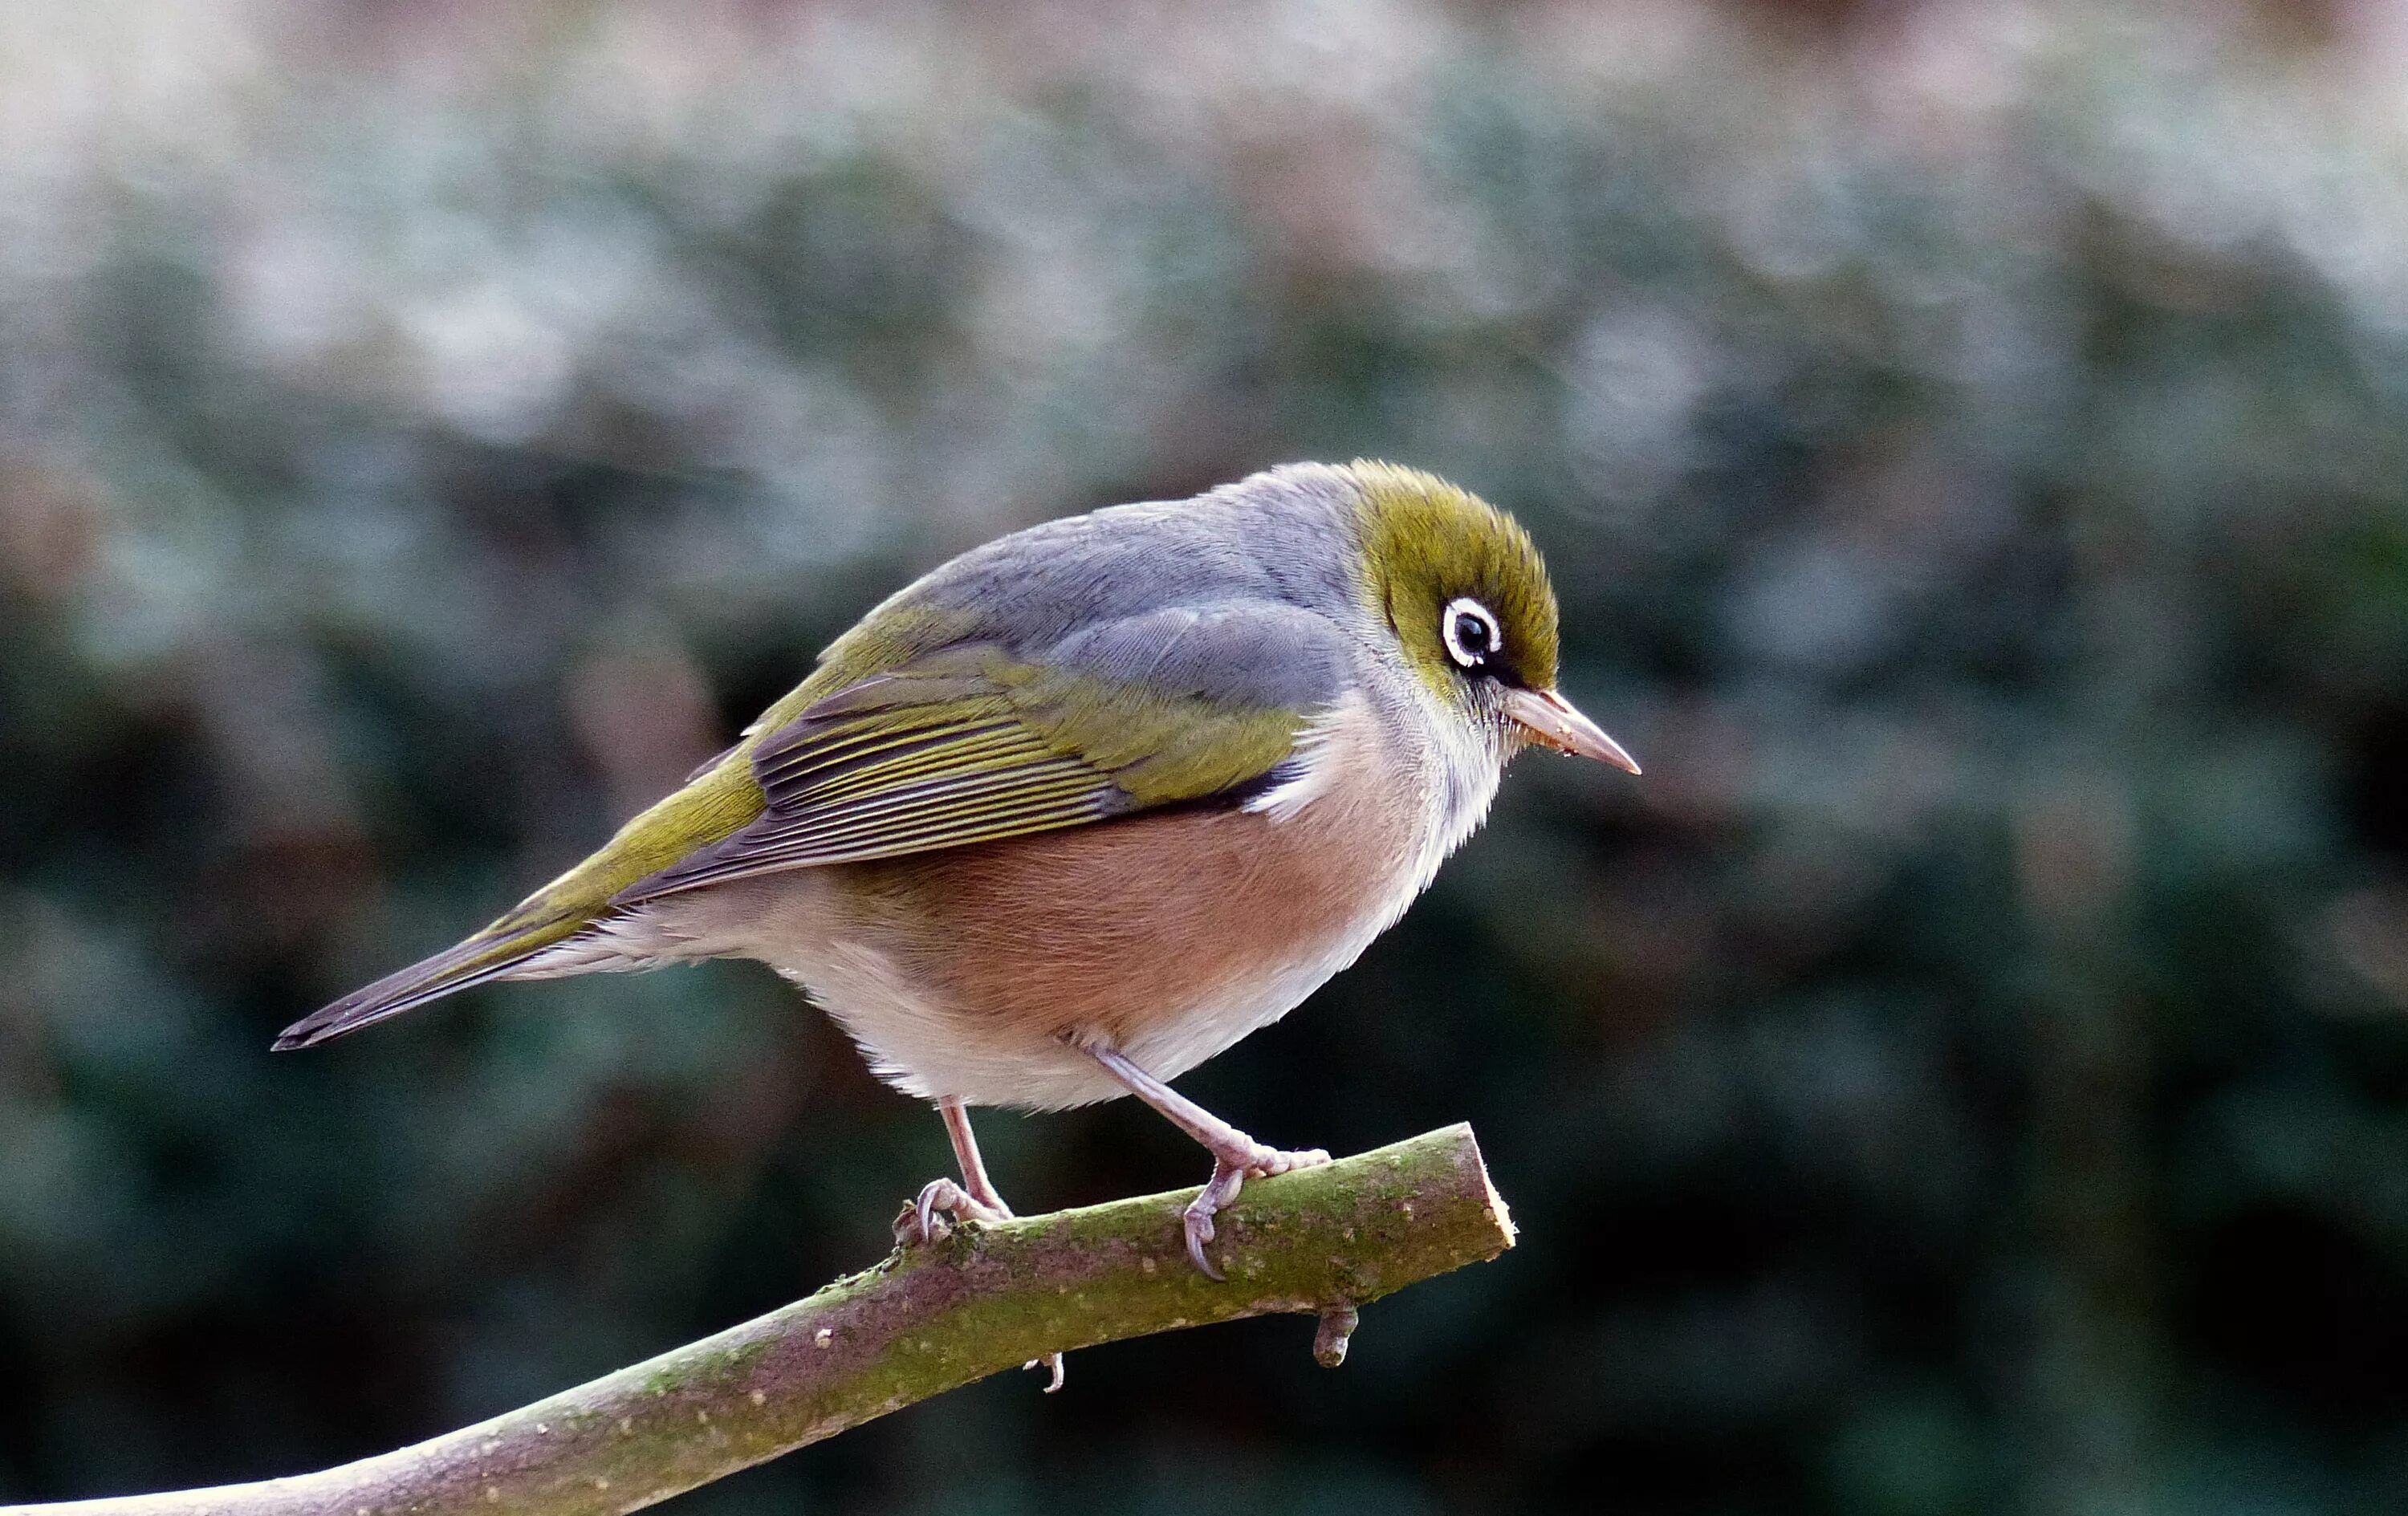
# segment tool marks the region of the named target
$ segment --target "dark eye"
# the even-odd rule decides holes
[[[1449,655],[1457,665],[1468,670],[1482,667],[1501,647],[1501,630],[1495,615],[1478,601],[1466,597],[1451,601],[1441,613],[1441,634]]]

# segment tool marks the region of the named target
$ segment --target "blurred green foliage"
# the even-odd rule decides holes
[[[1649,763],[1645,780],[1525,759],[1490,829],[1355,971],[1188,1083],[1267,1139],[1345,1149],[1470,1118],[1525,1229],[1512,1255],[1379,1306],[1336,1377],[1280,1322],[1079,1354],[1065,1397],[992,1382],[689,1497],[680,1509],[2349,1512],[2408,1501],[2408,135],[2397,6],[2196,6],[2175,21],[2076,4],[1471,6],[1353,0],[1093,15],[1074,6],[356,6],[149,0],[0,16],[0,1497],[53,1497],[283,1473],[430,1435],[766,1308],[880,1252],[896,1203],[945,1161],[938,1123],[883,1090],[790,990],[747,965],[489,991],[307,1057],[265,1053],[279,1025],[483,920],[713,751],[873,599],[953,551],[1051,513],[1194,490],[1285,458],[1382,455],[1442,471],[1524,516],[1565,594],[1570,692]],[[1200,1179],[1192,1147],[1121,1106],[982,1126],[1006,1193],[1040,1209]]]

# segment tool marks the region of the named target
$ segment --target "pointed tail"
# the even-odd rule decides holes
[[[508,975],[535,955],[575,934],[589,919],[581,912],[530,911],[542,898],[540,894],[461,943],[351,993],[284,1029],[272,1045],[277,1051],[304,1048],[338,1037],[452,993]]]
[[[626,822],[607,845],[533,894],[492,924],[453,947],[352,993],[287,1028],[273,1044],[278,1051],[307,1047],[342,1036],[462,989],[503,978],[636,965],[605,953],[586,961],[556,959],[538,966],[529,960],[574,937],[590,924],[613,916],[612,896],[747,824],[764,809],[764,797],[751,772],[748,744],[738,744],[681,788]]]

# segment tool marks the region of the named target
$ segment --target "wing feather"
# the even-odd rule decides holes
[[[828,693],[752,744],[749,763],[766,805],[745,826],[616,893],[609,904],[622,908],[679,892],[785,870],[896,857],[1092,823],[1162,805],[1242,801],[1294,755],[1297,738],[1337,686],[1328,624],[1283,608],[1250,608],[1245,613],[1164,612],[1111,624],[1038,664],[1017,660],[997,644],[951,644],[915,663],[881,671]],[[1268,663],[1288,681],[1274,693],[1250,674]],[[1321,696],[1287,704],[1295,687]],[[1298,686],[1299,664],[1312,682]]]
[[[1131,808],[1133,802],[1108,773],[1058,750],[1024,722],[955,708],[910,710],[898,726],[894,712],[808,711],[756,750],[753,770],[768,802],[762,815],[739,831],[622,892],[612,903],[623,907],[688,889],[793,868],[865,861],[1008,837],[1097,821]]]

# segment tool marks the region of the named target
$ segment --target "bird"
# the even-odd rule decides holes
[[[1326,1151],[1267,1145],[1176,1092],[1170,1081],[1291,1010],[1395,922],[1486,816],[1507,761],[1534,745],[1641,772],[1630,754],[1559,693],[1558,606],[1537,547],[1508,514],[1429,472],[1364,460],[1281,465],[1186,499],[1116,506],[1023,528],[961,554],[889,596],[824,649],[810,674],[677,790],[627,822],[604,846],[464,941],[333,1001],[281,1033],[279,1051],[321,1044],[475,985],[730,958],[757,959],[798,984],[855,1042],[878,1077],[940,1113],[960,1171],[918,1192],[916,1228],[1013,1215],[984,1167],[968,1115],[972,1107],[1053,1111],[1134,1094],[1210,1151],[1212,1174],[1182,1217],[1186,1252],[1214,1280],[1214,1219],[1247,1181],[1329,1161]]]

